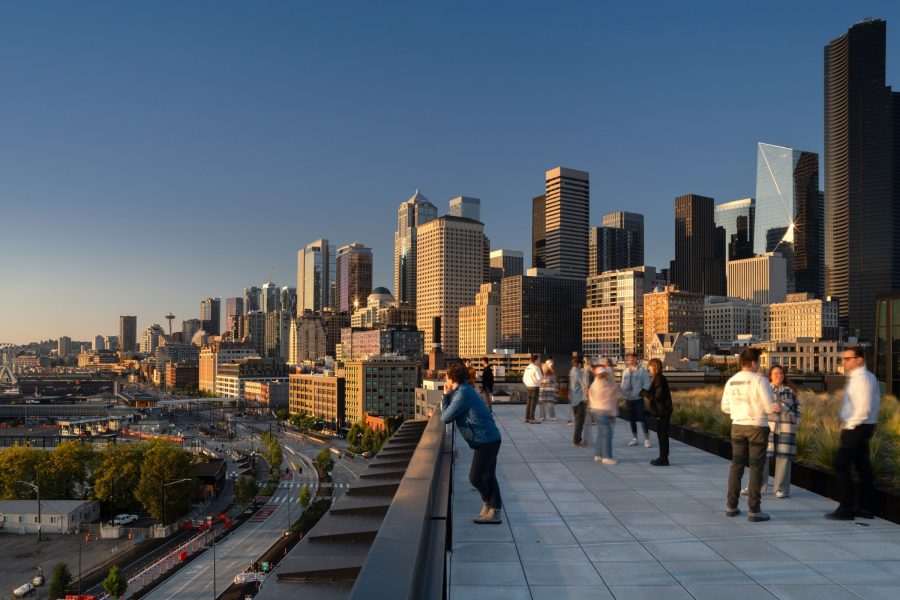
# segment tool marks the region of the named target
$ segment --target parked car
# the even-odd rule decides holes
[[[134,514],[120,514],[115,516],[113,520],[113,525],[127,525],[137,521],[139,517]]]
[[[35,593],[35,588],[33,584],[29,583],[26,583],[14,589],[12,593],[14,597],[18,598],[27,596]]]
[[[362,457],[368,459],[372,457],[373,455],[371,452],[367,451],[366,451],[362,453]]]

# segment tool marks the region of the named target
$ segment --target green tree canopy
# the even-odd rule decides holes
[[[41,475],[41,491],[42,497],[68,500],[84,498],[84,485],[87,480],[89,471],[94,466],[96,455],[91,445],[83,444],[78,441],[67,441],[60,444],[51,452],[45,453]]]
[[[175,520],[186,512],[196,489],[197,482],[193,480],[176,483],[180,479],[189,479],[192,465],[192,458],[189,452],[163,440],[155,440],[148,443],[141,469],[141,475],[134,496],[153,517],[167,523]]]
[[[144,443],[110,444],[99,453],[99,464],[94,471],[93,498],[108,503],[112,510],[134,510],[139,506],[134,493],[140,481],[141,473],[141,465],[148,446]]]
[[[0,450],[0,498],[5,499],[27,499],[36,497],[34,489],[19,482],[36,482],[39,470],[43,472],[43,464],[46,452],[19,445],[16,445]]]
[[[327,448],[320,451],[315,457],[314,462],[320,473],[320,474],[324,475],[332,471],[334,467],[334,460],[331,455],[330,451]]]
[[[49,589],[49,595],[51,599],[58,599],[65,598],[68,589],[72,582],[73,578],[71,573],[66,563],[60,562],[55,565],[50,582]]]
[[[310,490],[308,484],[304,483],[301,488],[299,500],[301,507],[305,509],[308,505],[310,500],[311,495]]]
[[[103,582],[103,588],[108,594],[114,598],[123,598],[126,592],[128,583],[125,577],[118,566],[112,566],[109,571],[107,578]]]

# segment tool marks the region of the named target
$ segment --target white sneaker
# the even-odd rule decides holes
[[[634,446],[638,445],[638,441],[636,437],[633,437],[628,443],[627,445],[630,446]]]
[[[645,438],[643,445],[646,448],[651,448],[652,446],[650,441],[649,438]]]
[[[601,462],[604,460],[603,457],[599,456],[595,456],[594,459],[595,462]]]
[[[616,465],[618,464],[618,460],[611,458],[602,458],[601,463],[605,465]]]
[[[557,418],[556,417],[552,417],[551,416],[550,421],[557,421]]]
[[[743,488],[740,493],[743,496],[748,496],[749,494],[749,488]]]

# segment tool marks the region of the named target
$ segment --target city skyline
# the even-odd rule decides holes
[[[50,19],[32,7],[18,6],[0,27],[6,50],[33,58],[0,70],[18,91],[1,121],[0,159],[9,173],[0,178],[0,245],[6,258],[0,274],[7,283],[0,296],[0,342],[23,343],[66,336],[79,341],[117,333],[119,315],[137,315],[137,332],[173,313],[179,321],[198,317],[201,299],[237,297],[245,287],[263,285],[273,265],[278,286],[295,284],[297,251],[320,237],[342,246],[356,240],[374,250],[373,285],[391,289],[396,208],[418,188],[445,214],[451,197],[480,197],[482,218],[493,248],[521,250],[530,265],[531,198],[543,192],[543,172],[559,165],[587,171],[592,177],[590,227],[599,226],[602,214],[624,210],[645,214],[646,265],[664,269],[674,256],[673,199],[692,192],[724,202],[753,196],[758,142],[808,149],[822,156],[822,53],[824,46],[868,15],[888,20],[887,85],[900,82],[890,51],[897,48],[898,9],[884,2],[847,7],[825,2],[826,11],[774,6],[768,11],[658,8],[655,12],[597,7],[567,8],[550,20],[586,17],[565,41],[545,37],[526,42],[522,26],[547,16],[529,6],[516,15],[515,50],[498,45],[489,26],[500,24],[501,9],[487,8],[485,25],[463,24],[464,14],[435,16],[424,9],[407,17],[402,42],[384,32],[367,34],[345,49],[327,38],[344,18],[349,33],[360,33],[367,18],[387,22],[394,13],[373,14],[370,8],[314,8],[304,16],[325,26],[316,33],[290,8],[255,14],[260,30],[254,35],[240,24],[246,13],[229,5],[195,41],[187,24],[170,24],[167,7],[107,10],[97,24],[87,22],[97,14],[61,6]],[[598,65],[617,84],[608,90],[600,79],[586,79],[577,99],[543,98],[544,107],[512,98],[539,83],[551,64],[564,76]],[[369,97],[370,109],[350,99],[322,113],[326,103],[380,75],[397,90]],[[454,47],[455,54],[428,44],[429,35],[456,27],[473,40],[472,48]],[[481,85],[475,105],[461,106],[445,95],[447,84],[471,81]],[[632,19],[659,36],[635,36],[613,31],[615,22]],[[229,63],[225,46],[239,33],[233,53],[253,49],[265,32],[276,34],[259,49]],[[742,55],[762,20],[765,11],[767,46]],[[643,55],[616,63],[602,60],[604,49],[626,57],[632,44],[645,46]],[[429,107],[390,103],[413,89],[422,90]],[[137,30],[147,19],[168,34],[165,46]],[[367,76],[360,57],[369,44],[382,45],[372,60],[382,62]],[[279,69],[295,63],[309,71],[310,78],[280,79]],[[57,42],[33,48],[33,28],[44,26]],[[666,107],[647,103],[663,86],[677,86]],[[306,102],[304,81],[326,85],[328,91]],[[414,143],[421,127],[441,126],[425,140],[433,154]],[[308,58],[317,42],[330,59],[316,66]],[[374,162],[369,160],[385,136],[397,137]],[[717,91],[711,100],[691,90],[702,82]],[[135,96],[154,84],[164,89],[143,102]],[[418,59],[402,53],[417,42],[427,49]],[[186,8],[186,23],[201,16],[201,8]],[[803,32],[789,26],[791,18],[804,18]],[[705,41],[690,41],[689,31],[704,31]],[[276,102],[271,114],[246,115]],[[358,68],[343,76],[338,71],[346,62]],[[131,36],[121,56],[112,50]],[[777,99],[760,88],[779,88]],[[489,77],[501,68],[500,86]],[[330,138],[327,129],[347,120]],[[523,66],[507,64],[520,53]],[[481,52],[493,58],[480,67]],[[707,51],[723,47],[725,58]],[[384,126],[369,122],[386,115]],[[87,42],[97,27],[104,33]]]

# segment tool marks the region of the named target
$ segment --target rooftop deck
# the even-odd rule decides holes
[[[613,451],[620,464],[609,467],[593,462],[593,448],[572,448],[572,429],[565,424],[568,406],[557,406],[560,421],[525,426],[523,406],[498,406],[494,414],[504,436],[497,468],[505,506],[502,525],[474,525],[471,520],[481,509],[480,497],[467,481],[471,452],[457,434],[456,445],[462,455],[454,470],[453,525],[449,577],[451,599],[488,598],[492,600],[523,599],[678,599],[685,598],[880,599],[897,598],[900,588],[900,526],[880,519],[834,522],[823,518],[837,503],[794,486],[789,500],[763,494],[762,510],[773,516],[768,523],[748,523],[746,498],[741,499],[742,515],[731,519],[724,516],[728,461],[672,440],[670,467],[652,467],[647,462],[658,455],[654,433],[652,449],[625,446],[631,436],[627,422],[617,422]]]

